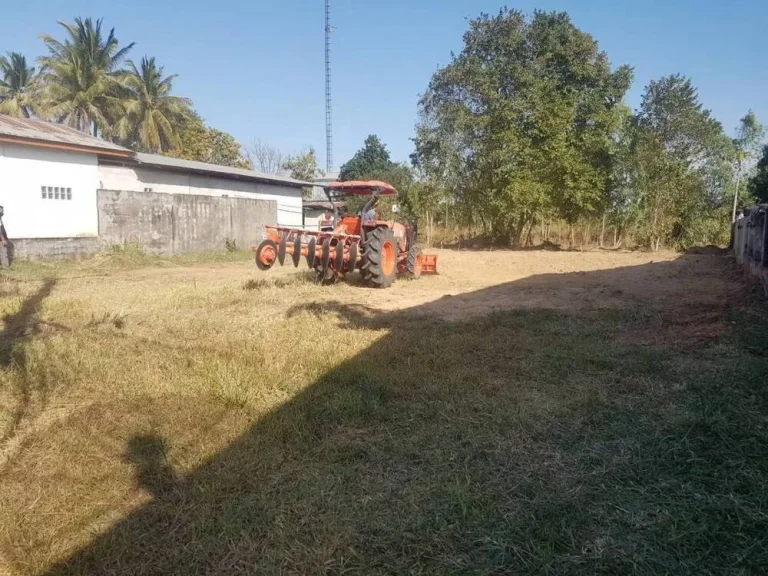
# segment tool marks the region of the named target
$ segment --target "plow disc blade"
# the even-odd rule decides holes
[[[330,261],[330,251],[331,237],[327,237],[323,242],[322,249],[322,253],[320,267],[324,272],[328,269]]]
[[[344,262],[344,244],[342,240],[338,240],[335,247],[336,252],[335,256],[334,265],[335,270],[338,272],[342,271],[343,266]]]
[[[295,267],[298,267],[300,262],[302,242],[302,238],[301,234],[296,234],[293,246],[292,260]]]
[[[346,272],[353,272],[356,266],[357,261],[358,249],[357,243],[353,241],[350,243],[349,250],[349,261],[343,270]]]
[[[308,266],[311,270],[314,266],[316,257],[316,239],[313,235],[310,239],[308,243],[308,249],[306,258]]]
[[[285,233],[281,233],[278,248],[277,258],[281,266],[284,265],[285,257],[286,253],[288,233],[283,232]]]

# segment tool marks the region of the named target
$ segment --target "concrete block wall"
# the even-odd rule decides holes
[[[97,237],[74,237],[72,238],[13,239],[12,244],[12,259],[28,260],[45,259],[59,260],[86,257],[98,253],[102,247]]]
[[[239,248],[246,249],[261,241],[265,225],[277,223],[277,205],[275,201],[257,199],[107,190],[99,190],[97,195],[99,218],[99,240],[102,246],[129,243],[139,244],[148,253],[165,255],[224,250],[226,240],[234,240]]]
[[[768,295],[768,204],[763,204],[755,207],[738,219],[733,228],[733,248],[737,262],[745,267],[749,273],[760,280]]]

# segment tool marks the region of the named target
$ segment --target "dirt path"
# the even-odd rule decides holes
[[[398,282],[389,290],[371,290],[355,284],[355,279],[329,287],[302,285],[284,287],[285,305],[292,305],[298,299],[320,302],[329,301],[363,305],[372,309],[386,311],[411,309],[415,312],[434,314],[447,319],[455,319],[507,309],[596,309],[646,305],[656,309],[677,309],[681,303],[709,306],[721,304],[741,295],[743,290],[742,280],[722,255],[682,255],[670,252],[653,253],[623,252],[492,251],[480,252],[438,250],[440,275],[426,276],[418,282]],[[158,289],[173,282],[191,282],[197,286],[210,288],[241,285],[248,281],[280,281],[297,273],[293,266],[277,267],[267,273],[256,271],[251,261],[219,265],[170,268],[150,268],[121,272],[111,278],[109,282],[140,283],[144,288],[155,285]],[[81,281],[92,288],[98,277]]]

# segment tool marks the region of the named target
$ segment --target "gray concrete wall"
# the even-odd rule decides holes
[[[256,199],[261,200],[273,200],[277,202],[277,222],[284,226],[302,226],[302,192],[300,188],[272,183],[255,182],[213,177],[144,167],[117,166],[101,163],[99,167],[100,189],[143,192],[148,188],[151,192],[159,193]]]
[[[234,240],[239,248],[246,249],[260,242],[265,225],[277,223],[277,205],[275,201],[240,198],[106,190],[98,190],[99,240],[103,246],[128,243],[138,244],[147,252],[157,254],[177,254],[223,250],[227,239]]]
[[[743,265],[749,273],[760,280],[768,295],[768,204],[763,204],[755,207],[738,219],[733,227],[733,249],[738,263]]]
[[[70,259],[84,257],[98,253],[101,249],[99,239],[95,237],[81,237],[76,238],[12,239],[12,258],[23,260],[46,259]]]

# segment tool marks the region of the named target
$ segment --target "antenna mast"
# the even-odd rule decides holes
[[[330,174],[333,170],[332,120],[331,72],[331,66],[330,62],[331,54],[331,34],[332,30],[330,20],[330,0],[325,0],[325,86],[326,108],[326,172]]]

